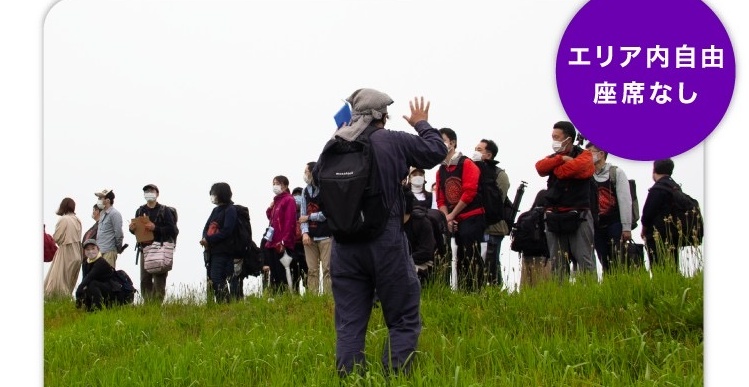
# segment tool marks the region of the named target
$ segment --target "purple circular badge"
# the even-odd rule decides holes
[[[676,156],[689,150],[704,140],[718,125],[726,112],[732,97],[735,81],[735,59],[730,39],[724,26],[712,10],[700,0],[590,0],[577,13],[569,24],[560,42],[556,64],[556,82],[561,102],[570,120],[587,139],[615,156],[636,160],[652,160]]]

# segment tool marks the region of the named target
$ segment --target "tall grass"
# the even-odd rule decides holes
[[[692,386],[703,385],[703,279],[701,271],[688,278],[673,270],[654,269],[652,277],[645,271],[622,271],[605,277],[603,282],[578,276],[574,284],[553,281],[512,294],[497,288],[486,288],[478,294],[452,291],[447,284],[434,283],[422,292],[423,329],[411,376],[387,377],[379,364],[387,332],[380,309],[374,309],[369,326],[366,351],[367,371],[340,381],[334,367],[335,338],[332,297],[307,295],[253,296],[229,305],[200,302],[205,297],[197,295],[191,301],[173,300],[162,305],[143,304],[88,313],[75,309],[72,301],[60,300],[45,302],[44,373],[46,386],[220,386],[326,386],[337,385],[380,386],[591,386],[667,385]]]

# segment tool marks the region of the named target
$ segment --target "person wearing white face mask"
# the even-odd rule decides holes
[[[498,150],[497,144],[493,140],[483,139],[476,145],[473,157],[474,162],[481,167],[483,167],[487,173],[491,172],[492,176],[496,176],[496,184],[500,192],[499,203],[505,208],[505,200],[510,188],[510,184],[508,176],[504,169],[498,167],[499,161],[495,160]],[[504,237],[509,234],[510,230],[506,221],[503,219],[488,225],[485,232],[488,236],[486,254],[486,262],[489,284],[501,287],[503,283],[501,272],[500,255],[501,244]]]
[[[238,255],[234,241],[235,230],[239,223],[237,210],[232,199],[233,194],[228,183],[220,182],[212,185],[209,192],[211,203],[215,205],[205,224],[202,234],[202,238],[199,243],[205,250],[207,276],[217,303],[226,303],[230,302],[229,280],[234,276],[234,257]]]
[[[412,167],[409,174],[408,181],[408,186],[416,199],[414,204],[422,207],[426,209],[431,208],[432,200],[432,192],[427,191],[425,187],[426,186],[425,173],[423,169]]]
[[[620,248],[623,242],[632,240],[631,232],[636,223],[632,217],[633,213],[632,208],[633,204],[629,182],[626,174],[622,169],[607,162],[608,152],[602,150],[590,142],[585,146],[593,155],[593,160],[596,170],[594,177],[598,189],[599,211],[599,220],[594,236],[596,253],[602,265],[603,273],[610,274],[612,266],[625,263],[618,261]]]
[[[123,241],[124,237],[123,230],[123,222],[121,214],[117,209],[113,207],[115,196],[113,190],[106,189],[94,194],[98,197],[97,205],[101,211],[100,219],[97,234],[97,244],[104,259],[114,268],[116,268],[116,261],[123,248]]]
[[[307,284],[307,291],[314,295],[320,294],[320,271],[322,267],[322,294],[331,294],[331,285],[330,264],[332,236],[319,200],[319,187],[315,184],[312,173],[317,163],[313,161],[306,164],[303,177],[306,185],[301,199],[299,223],[301,227],[303,246],[308,269]]]
[[[437,203],[439,210],[445,214],[449,232],[453,234],[457,248],[457,282],[458,289],[477,292],[484,286],[484,264],[481,254],[481,248],[480,244],[484,239],[484,231],[486,227],[484,216],[485,211],[478,191],[479,187],[480,169],[472,160],[456,150],[457,138],[456,132],[449,128],[443,128],[438,131],[445,142],[448,152],[436,175],[437,189]]]
[[[286,277],[286,271],[280,260],[288,249],[293,259],[295,244],[296,225],[297,221],[296,212],[296,202],[288,190],[289,180],[284,176],[279,175],[273,178],[272,185],[272,191],[275,195],[272,204],[266,209],[266,215],[273,230],[270,240],[265,240],[262,244],[265,260],[264,271],[270,270],[271,292],[284,292],[288,287],[288,281]],[[300,268],[291,268],[292,272]]]
[[[91,217],[95,222],[83,235],[81,243],[89,239],[96,239],[101,211],[95,203],[94,203]],[[81,257],[83,261],[85,257],[83,250],[81,251]]]
[[[89,239],[84,242],[83,247],[83,251],[86,258],[82,263],[82,273],[83,277],[76,291],[76,307],[80,308],[84,306],[86,311],[91,311],[102,309],[105,305],[109,305],[115,298],[112,284],[112,280],[115,270],[102,256],[94,239]]]
[[[158,202],[159,190],[155,184],[148,184],[143,187],[145,204],[139,207],[136,211],[134,220],[144,216],[149,219],[144,228],[153,233],[154,237],[152,241],[145,241],[138,243],[138,249],[140,272],[140,292],[145,302],[155,301],[161,304],[165,297],[167,272],[155,274],[146,270],[145,262],[149,253],[152,249],[147,248],[155,243],[162,244],[170,244],[170,248],[174,249],[174,243],[178,233],[176,222],[170,210]],[[134,235],[136,228],[136,222],[130,221],[129,230]]]
[[[548,189],[545,198],[545,222],[547,242],[554,275],[561,281],[570,277],[570,262],[583,273],[596,275],[596,261],[593,253],[594,235],[594,215],[590,208],[598,208],[598,199],[594,195],[592,178],[595,170],[592,153],[574,144],[577,132],[572,123],[567,121],[559,121],[552,126],[552,147],[554,153],[536,162],[535,166],[539,176],[548,177],[547,185]]]

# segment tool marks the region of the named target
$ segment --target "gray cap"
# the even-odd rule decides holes
[[[98,245],[95,239],[87,239],[83,244],[83,248],[84,248],[89,245],[92,244],[98,247]]]

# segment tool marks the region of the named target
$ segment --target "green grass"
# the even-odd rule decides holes
[[[367,372],[344,380],[344,385],[379,386],[703,386],[703,277],[701,271],[690,277],[656,268],[651,279],[648,272],[622,273],[606,277],[602,283],[581,277],[573,284],[551,282],[513,294],[490,287],[478,294],[455,292],[444,286],[434,286],[422,292],[423,327],[412,376],[384,377],[380,359],[387,332],[380,309],[373,310],[366,346]],[[88,313],[75,309],[73,301],[59,300],[44,303],[44,370],[45,386],[220,386],[331,386],[340,384],[334,365],[335,335],[333,323],[333,298],[283,295],[269,301],[267,296],[251,296],[240,302],[226,305],[174,302],[159,306],[145,304]]]

